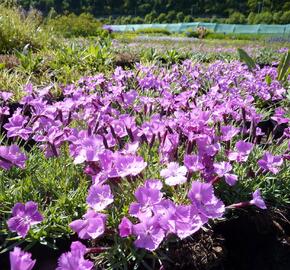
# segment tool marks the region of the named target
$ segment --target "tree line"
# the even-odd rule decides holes
[[[160,23],[164,22],[168,23],[193,21],[198,19],[202,21],[242,23],[290,23],[290,1],[280,0],[225,0],[221,1],[213,0],[123,0],[1,0],[4,1],[11,1],[16,2],[25,9],[36,8],[46,15],[53,10],[58,14],[73,13],[77,14],[86,13],[90,13],[99,18],[104,18],[111,23]]]

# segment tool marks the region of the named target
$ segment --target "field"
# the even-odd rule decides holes
[[[7,34],[0,41],[0,269],[40,270],[139,269],[182,269],[247,270],[290,269],[290,133],[289,42],[268,37],[235,39],[200,39],[177,35],[167,35],[152,33],[110,33],[94,23],[91,28],[83,21],[92,19],[83,17],[74,29],[94,29],[89,33],[71,33],[61,27],[72,22],[52,20],[42,25],[34,16],[22,18],[17,10],[7,9],[4,13],[14,22],[15,28],[2,32]]]

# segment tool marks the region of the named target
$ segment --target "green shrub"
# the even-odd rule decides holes
[[[280,19],[280,23],[283,24],[289,24],[290,22],[290,10],[289,10],[285,12],[284,12]]]
[[[188,15],[184,17],[184,23],[189,23],[194,21],[193,17],[190,15]]]
[[[263,24],[261,23],[267,24],[271,24],[273,21],[273,15],[269,12],[261,12],[263,13],[256,14],[254,22],[256,24]]]
[[[227,20],[227,23],[234,24],[242,24],[246,23],[246,19],[245,15],[239,12],[233,12]]]
[[[250,12],[247,18],[247,23],[250,24],[254,24],[255,22],[255,18],[256,14],[254,12]]]
[[[270,36],[266,34],[246,34],[230,33],[226,34],[222,33],[208,33],[206,36],[207,39],[216,39],[233,40],[265,40],[265,39]]]
[[[199,36],[198,32],[194,29],[192,28],[190,28],[185,31],[185,36],[187,37],[198,38]]]
[[[185,16],[183,12],[179,12],[176,14],[176,18],[179,23],[182,23],[184,20]]]
[[[160,14],[157,19],[158,23],[166,23],[166,14],[164,13],[160,13]]]
[[[144,22],[144,20],[139,16],[132,18],[131,21],[132,24],[143,24]]]
[[[54,31],[66,38],[74,37],[78,37],[101,36],[107,36],[108,32],[102,29],[102,24],[97,20],[90,14],[86,13],[82,13],[82,14],[78,16],[74,14],[64,15],[58,17],[54,19],[48,20],[48,25],[52,27]]]
[[[143,28],[145,29],[140,29],[136,30],[136,33],[139,34],[149,34],[166,35],[171,35],[171,32],[165,29],[161,28]]]
[[[7,8],[0,4],[0,53],[4,54],[6,53],[10,53],[16,50],[22,51],[27,44],[33,50],[42,48],[51,44],[52,40],[51,35],[48,30],[45,30],[42,26],[42,17],[34,10],[30,11],[26,16],[20,9],[14,8]]]

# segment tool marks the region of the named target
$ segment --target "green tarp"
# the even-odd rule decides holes
[[[194,23],[163,24],[142,24],[114,25],[110,25],[113,31],[121,32],[130,31],[134,31],[149,28],[158,28],[165,29],[171,32],[175,32],[180,33],[185,31],[188,29],[195,29],[198,27],[204,27],[208,29],[213,32],[220,33],[233,33],[242,34],[240,33],[249,34],[277,34],[282,35],[286,34],[286,35],[290,34],[290,24],[284,25],[266,25],[262,24],[258,25],[251,25],[229,24],[205,23],[192,22]]]

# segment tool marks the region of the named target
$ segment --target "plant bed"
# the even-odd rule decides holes
[[[7,118],[1,136],[0,158],[1,252],[7,259],[9,251],[12,265],[26,258],[32,264],[36,263],[23,251],[27,250],[37,261],[36,267],[52,267],[63,270],[70,264],[77,269],[83,264],[85,269],[169,269],[247,269],[251,263],[258,268],[266,261],[262,255],[267,254],[268,264],[264,267],[270,267],[278,261],[276,254],[288,254],[288,213],[271,210],[271,205],[281,207],[289,204],[290,179],[289,162],[289,102],[287,90],[288,82],[279,70],[272,67],[258,68],[245,65],[238,61],[229,63],[218,61],[208,65],[195,64],[188,60],[167,66],[137,64],[134,70],[125,70],[118,66],[112,74],[97,74],[91,77],[84,77],[74,84],[63,86],[60,100],[47,88],[41,90],[28,84],[18,109],[9,111],[3,109],[11,98],[7,93],[1,94],[1,107]],[[47,251],[59,240],[59,252]],[[32,139],[34,143],[28,150],[23,146]],[[265,130],[260,123],[266,123]]]

